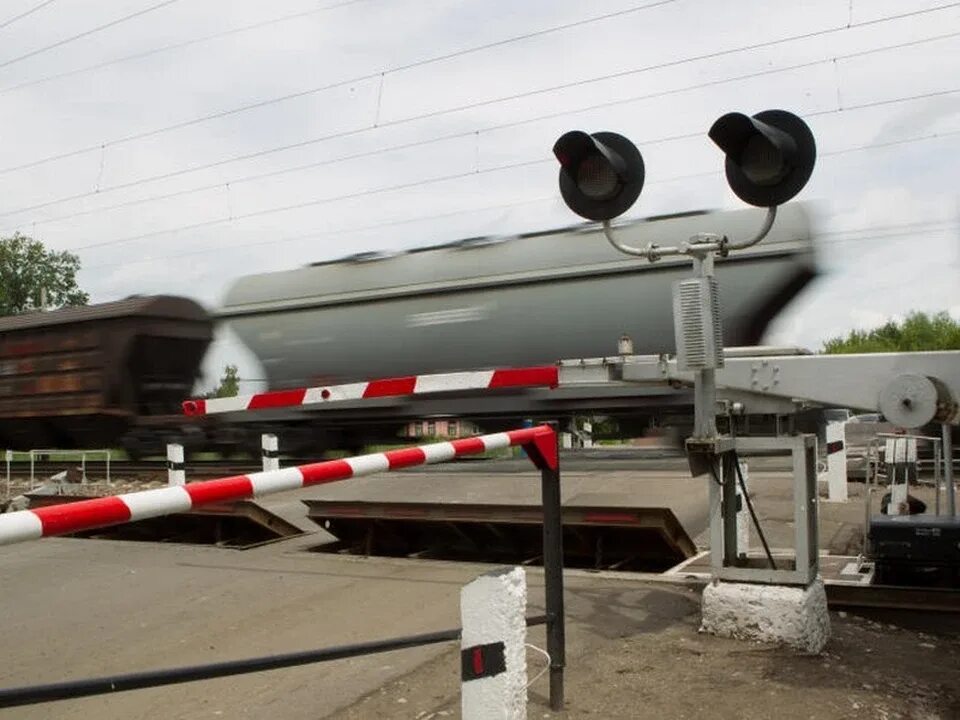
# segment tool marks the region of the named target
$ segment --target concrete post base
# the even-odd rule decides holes
[[[818,654],[823,648],[831,635],[826,597],[822,579],[818,576],[816,580],[806,587],[725,582],[713,582],[705,588],[702,597],[702,618],[701,631],[725,637],[786,645],[809,654]]]

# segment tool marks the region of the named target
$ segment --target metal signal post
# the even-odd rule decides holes
[[[768,208],[766,219],[753,237],[738,242],[718,233],[699,233],[674,246],[650,243],[641,249],[619,242],[610,221],[627,210],[640,195],[646,170],[639,150],[622,135],[606,132],[591,135],[580,131],[565,133],[553,148],[560,165],[559,185],[565,202],[576,214],[602,223],[606,238],[616,250],[654,262],[669,256],[691,257],[694,276],[677,282],[673,288],[673,313],[677,369],[694,373],[694,431],[685,445],[692,474],[712,476],[710,499],[711,545],[715,575],[723,579],[808,585],[817,575],[816,528],[816,464],[808,446],[814,447],[811,437],[765,439],[765,449],[790,453],[794,460],[797,556],[791,568],[777,568],[754,515],[767,555],[770,569],[751,568],[737,550],[735,483],[741,478],[737,450],[756,443],[720,434],[717,428],[716,371],[723,367],[724,359],[718,285],[714,273],[714,258],[753,246],[764,239],[776,220],[777,206],[793,198],[807,183],[815,164],[816,150],[813,134],[799,117],[781,110],[768,110],[751,117],[731,112],[716,120],[708,135],[726,155],[726,176],[733,192],[748,204]]]

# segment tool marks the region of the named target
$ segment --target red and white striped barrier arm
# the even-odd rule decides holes
[[[556,387],[559,382],[558,368],[554,366],[533,367],[419,375],[376,380],[365,382],[284,390],[224,398],[186,400],[182,404],[184,414],[192,416],[260,409],[323,404],[354,400],[473,390],[531,387]]]
[[[557,469],[556,435],[549,425],[457,440],[287,468],[74,502],[9,513],[0,514],[0,545],[93,529],[187,511],[209,504],[235,501],[412,466],[437,463],[512,446],[523,445],[538,468]]]

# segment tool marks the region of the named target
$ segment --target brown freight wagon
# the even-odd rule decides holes
[[[190,394],[212,336],[213,324],[205,309],[190,299],[170,296],[150,296],[82,307],[28,313],[0,318],[0,447],[19,449],[47,447],[118,447],[140,416],[168,416],[180,414],[180,402]]]

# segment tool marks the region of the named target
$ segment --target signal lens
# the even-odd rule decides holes
[[[757,134],[750,138],[740,157],[740,167],[744,175],[753,183],[764,186],[773,185],[782,179],[786,171],[781,152],[764,136]]]
[[[611,164],[599,152],[588,156],[582,161],[577,169],[577,187],[584,195],[592,199],[601,200],[613,197],[617,192],[620,186],[620,182]]]

